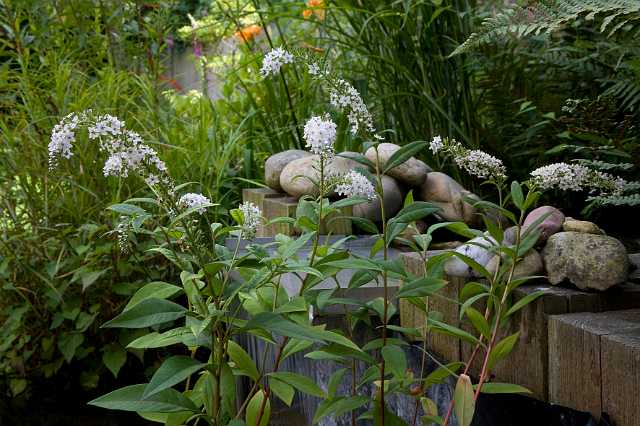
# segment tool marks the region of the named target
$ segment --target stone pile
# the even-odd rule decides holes
[[[452,178],[443,173],[435,172],[421,160],[412,157],[391,170],[383,178],[385,215],[391,219],[402,207],[404,198],[407,192],[413,188],[415,199],[432,202],[441,208],[440,218],[447,221],[463,221],[469,224],[478,223],[479,217],[476,211],[464,198],[479,198],[464,188]],[[303,150],[289,150],[272,155],[265,161],[265,182],[270,188],[297,198],[306,195],[317,196],[317,187],[312,182],[318,180],[318,171],[313,166],[318,163],[319,157]],[[344,152],[336,155],[332,161],[327,164],[325,172],[327,176],[345,174],[351,170],[367,167],[346,157],[355,153]],[[381,143],[375,148],[369,148],[363,155],[372,162],[380,161],[382,168],[400,146],[389,143]],[[366,218],[375,221],[381,221],[381,209],[378,199],[370,202],[354,206],[353,211],[354,216]]]
[[[533,225],[541,232],[537,242],[518,263],[514,271],[514,278],[546,275],[551,284],[558,284],[567,280],[581,289],[605,290],[615,285],[626,281],[629,275],[629,256],[621,242],[607,235],[594,223],[567,217],[559,210],[551,206],[542,206],[530,212],[525,219],[521,232],[523,236]],[[413,157],[389,171],[382,179],[384,191],[384,210],[387,218],[391,218],[401,209],[406,192],[413,190],[416,199],[433,203],[442,209],[437,214],[441,220],[466,222],[469,226],[481,223],[479,212],[466,200],[479,198],[446,174],[434,171],[422,161]],[[269,156],[265,164],[265,181],[270,188],[296,198],[306,195],[317,197],[317,186],[313,183],[320,177],[317,168],[319,157],[303,150],[289,150]],[[462,244],[454,250],[473,259],[493,274],[500,265],[498,256],[487,248],[498,243],[487,234]],[[365,166],[347,157],[355,153],[346,152],[338,154],[325,166],[325,176],[342,175]],[[401,146],[389,143],[381,143],[375,148],[369,148],[364,155],[372,163],[380,162],[382,168]],[[479,274],[458,258],[454,256],[445,263],[445,272],[452,277],[479,278]],[[381,207],[378,199],[353,207],[353,215],[375,221],[381,221]],[[502,244],[515,245],[517,238],[517,227],[512,227],[505,230]]]

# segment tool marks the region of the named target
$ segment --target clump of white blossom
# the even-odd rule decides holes
[[[120,216],[117,224],[116,231],[118,238],[118,243],[121,253],[127,253],[130,247],[129,242],[129,226],[130,228],[129,219],[125,216]]]
[[[442,153],[451,155],[457,166],[463,169],[472,175],[484,179],[489,179],[497,181],[502,181],[506,179],[506,168],[501,160],[481,150],[470,150],[465,147],[454,139],[443,138],[440,136],[435,136],[430,143],[429,147],[434,155]]]
[[[333,157],[335,152],[334,147],[337,135],[337,125],[332,121],[328,115],[323,116],[315,116],[310,118],[305,125],[303,135],[307,146],[311,152],[320,156],[325,159],[329,159]]]
[[[580,164],[570,164],[561,162],[548,165],[539,168],[531,172],[532,179],[542,190],[555,189],[577,191],[588,190],[592,192],[598,192],[616,195],[623,193],[627,185],[627,181],[621,178],[599,171],[592,169]]]
[[[372,117],[367,108],[358,91],[348,82],[342,79],[337,79],[329,91],[330,102],[332,106],[347,113],[347,117],[351,127],[351,132],[355,135],[361,126],[370,133],[375,133]]]
[[[127,129],[123,121],[109,114],[94,116],[90,110],[82,113],[73,113],[66,116],[53,128],[50,142],[48,147],[49,155],[49,164],[51,168],[56,167],[60,158],[70,158],[73,154],[73,147],[76,141],[76,128],[81,125],[87,127],[89,140],[99,140],[98,146],[100,151],[104,152],[109,155],[103,166],[103,173],[105,177],[111,176],[126,177],[133,172],[145,177],[146,182],[151,185],[155,185],[161,182],[171,186],[171,182],[167,174],[167,168],[154,149],[143,143],[141,136],[137,133]]]
[[[239,206],[239,210],[243,213],[243,223],[241,224],[242,232],[242,236],[248,239],[254,238],[258,227],[262,219],[262,213],[258,207],[254,204],[250,202],[244,202]]]
[[[178,202],[178,204],[187,209],[193,208],[197,208],[198,214],[204,214],[206,210],[206,205],[210,204],[210,200],[205,196],[201,194],[197,193],[189,193],[182,195]]]
[[[277,74],[280,70],[283,65],[291,63],[294,61],[294,56],[289,52],[280,47],[272,50],[265,55],[260,72],[260,74],[264,77]]]
[[[364,175],[356,171],[352,170],[342,178],[342,182],[336,186],[336,192],[340,195],[347,197],[362,197],[367,198],[370,202],[376,198],[375,186]]]

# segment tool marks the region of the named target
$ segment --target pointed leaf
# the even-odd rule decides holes
[[[202,369],[205,365],[195,360],[188,356],[174,356],[164,361],[158,370],[154,374],[149,383],[144,390],[143,397],[145,399],[185,380],[193,374]]]
[[[91,401],[87,404],[114,410],[134,411],[141,412],[155,412],[164,413],[184,411],[199,411],[194,403],[179,392],[173,389],[166,389],[148,398],[144,399],[141,397],[147,384],[139,384],[121,388]]]
[[[187,310],[181,305],[163,299],[151,298],[142,301],[130,309],[123,312],[111,320],[102,325],[103,328],[143,328],[167,322],[183,317]]]
[[[474,395],[472,383],[468,375],[462,374],[459,378],[456,385],[454,393],[454,410],[459,426],[469,426],[472,421],[475,409]]]

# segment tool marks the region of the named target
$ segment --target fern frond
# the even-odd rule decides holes
[[[484,21],[480,31],[472,34],[466,41],[455,49],[450,56],[456,55],[467,52],[476,48],[480,45],[503,40],[508,36],[520,38],[533,34],[549,33],[580,17],[590,20],[603,18],[599,30],[604,33],[610,27],[609,36],[618,31],[633,21],[640,20],[640,1],[636,0],[541,0],[533,5],[523,7],[515,6]]]
[[[620,195],[600,196],[590,197],[586,200],[594,205],[601,206],[628,206],[632,207],[636,206],[640,206],[640,194],[633,194],[629,195]]]
[[[628,171],[633,170],[635,164],[627,163],[612,163],[599,160],[579,159],[576,162],[591,168],[602,171]]]

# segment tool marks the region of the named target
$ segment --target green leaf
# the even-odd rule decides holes
[[[329,262],[326,264],[336,268],[343,269],[357,269],[364,270],[377,271],[381,272],[383,270],[379,264],[371,260],[363,258],[349,258],[351,259],[340,260]]]
[[[119,371],[125,363],[127,355],[126,351],[120,344],[115,343],[105,346],[102,358],[103,362],[107,368],[111,371],[116,379]]]
[[[441,209],[434,204],[427,202],[421,201],[417,201],[406,207],[401,210],[390,222],[405,223],[410,223],[429,215],[437,212]]]
[[[250,400],[246,408],[246,414],[245,418],[247,426],[266,426],[268,425],[271,412],[270,402],[264,391],[258,390]],[[265,398],[267,398],[266,402],[264,404],[264,409],[260,421],[258,422],[262,405]]]
[[[406,373],[407,365],[406,357],[404,351],[400,347],[393,345],[387,345],[382,348],[381,353],[386,365],[392,373],[396,378],[400,378],[404,377]]]
[[[144,390],[147,385],[143,384],[139,384],[121,388],[91,401],[87,404],[108,409],[130,411],[168,413],[172,412],[189,411],[196,412],[198,410],[194,403],[179,392],[173,389],[166,389],[148,398],[142,398]]]
[[[477,338],[465,331],[458,328],[432,318],[430,316],[428,321],[431,329],[437,332],[444,334],[450,335],[473,344],[478,344],[480,343]]]
[[[523,210],[524,208],[524,197],[522,189],[520,185],[517,181],[513,181],[511,185],[511,194],[514,204],[518,209]]]
[[[398,298],[417,297],[423,297],[432,295],[446,286],[447,282],[446,280],[430,277],[421,277],[401,286],[396,295]]]
[[[466,310],[466,314],[469,319],[477,331],[478,330],[486,339],[490,339],[491,335],[491,330],[489,325],[487,321],[483,315],[477,310],[469,306]]]
[[[291,385],[300,391],[304,393],[322,398],[326,398],[326,394],[314,381],[307,377],[293,372],[273,372],[268,375]]]
[[[532,392],[530,390],[522,386],[514,384],[489,382],[490,383],[484,383],[481,388],[481,392],[489,394],[520,393],[525,393],[529,394]]]
[[[469,426],[472,421],[475,409],[475,405],[473,387],[469,376],[462,374],[459,378],[456,385],[454,393],[454,410],[459,426]]]
[[[463,362],[454,362],[439,367],[428,375],[424,380],[425,386],[426,387],[441,383],[448,377],[455,374],[459,369],[465,365]]]
[[[161,281],[154,281],[156,282],[151,282],[138,289],[128,302],[124,309],[125,312],[135,306],[142,301],[150,298],[167,299],[182,291],[180,287]]]
[[[150,298],[142,301],[130,309],[123,312],[111,320],[102,325],[103,328],[143,328],[171,321],[185,316],[186,310],[183,306],[163,299],[154,298]]]
[[[78,348],[82,344],[84,340],[84,336],[79,333],[64,333],[59,337],[58,342],[58,347],[60,351],[63,355],[67,363],[70,363],[74,356]]]
[[[240,345],[229,339],[227,346],[227,351],[231,359],[235,365],[234,369],[234,374],[245,375],[253,379],[254,381],[258,379],[259,375],[258,369],[250,356]]]
[[[346,368],[342,368],[335,371],[331,376],[328,383],[327,392],[329,398],[334,398],[336,395],[339,387],[342,382],[347,370]]]
[[[315,424],[328,415],[332,415],[335,419],[347,412],[355,410],[369,402],[369,397],[361,395],[361,396],[348,397],[326,400],[321,403],[316,410],[313,420],[313,424]]]
[[[106,208],[121,215],[128,216],[141,216],[149,214],[144,209],[134,204],[129,204],[122,203],[118,204],[114,204]]]
[[[488,362],[488,370],[490,371],[497,362],[507,356],[513,349],[518,339],[520,333],[517,332],[503,339],[498,343],[495,346],[491,351]]]
[[[339,200],[333,203],[331,203],[331,207],[337,209],[338,209],[368,202],[369,201],[367,198],[363,197],[349,197],[351,198],[347,198]]]
[[[378,227],[371,220],[364,218],[351,216],[347,218],[349,218],[353,223],[357,227],[368,233],[374,234],[375,235],[379,233]]]
[[[163,363],[154,374],[144,391],[143,398],[146,399],[183,381],[204,367],[205,365],[195,360],[188,356],[173,356],[164,361]]]
[[[392,169],[404,163],[411,157],[423,150],[425,146],[425,141],[415,141],[401,147],[395,152],[391,156],[388,160],[384,165],[383,174],[385,174]]]
[[[505,313],[505,318],[510,316],[532,302],[546,293],[547,292],[543,290],[531,293],[520,299]]]
[[[295,389],[290,385],[274,377],[270,377],[268,378],[270,388],[273,393],[284,402],[287,406],[291,406],[292,401],[295,394]]]

